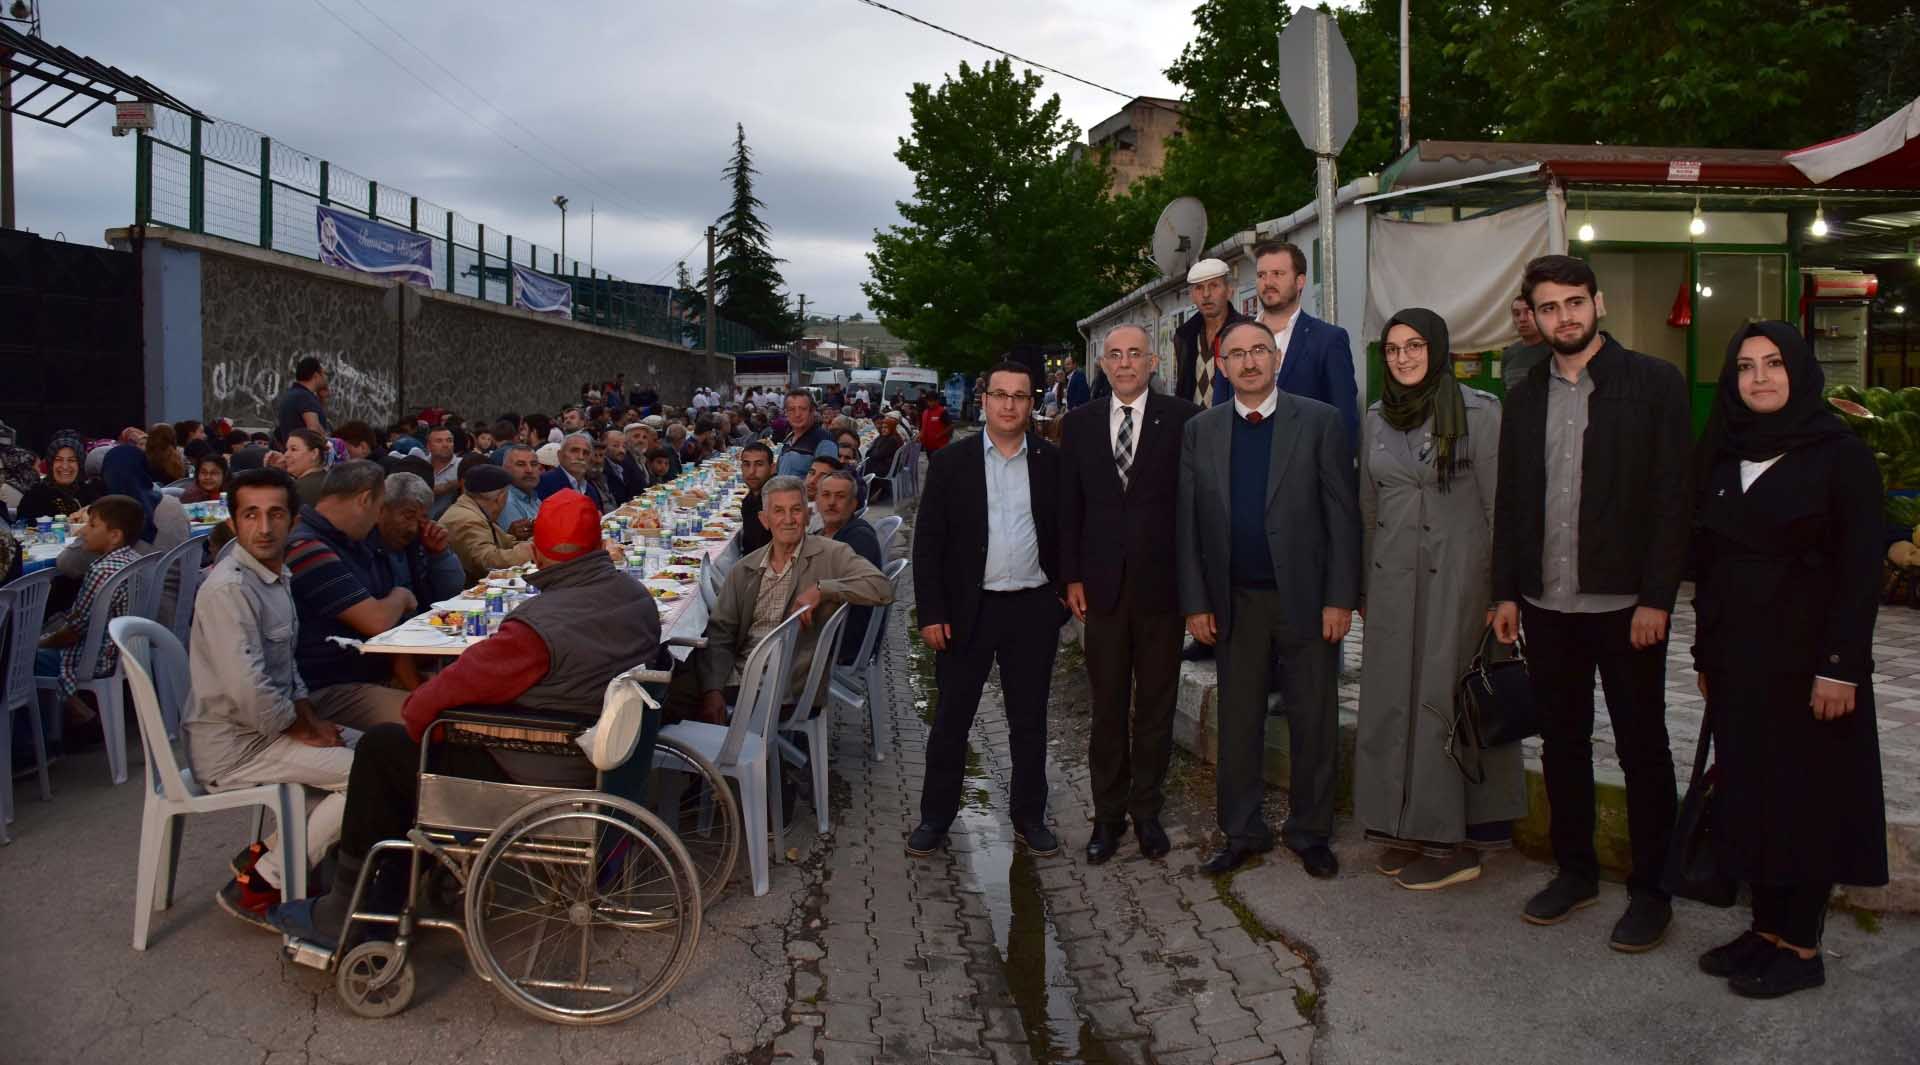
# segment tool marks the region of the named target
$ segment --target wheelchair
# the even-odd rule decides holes
[[[665,672],[635,668],[610,683],[598,721],[517,708],[462,708],[438,717],[422,739],[416,822],[405,839],[376,843],[362,868],[336,950],[289,937],[284,947],[291,960],[335,974],[336,991],[350,1012],[369,1018],[392,1016],[410,1005],[416,981],[408,952],[421,929],[451,930],[462,938],[472,969],[520,1009],[549,1022],[573,1025],[615,1024],[648,1009],[675,986],[696,951],[704,905],[718,897],[730,878],[741,835],[738,805],[724,777],[698,753],[664,739],[639,752],[649,714],[671,676]],[[476,747],[505,767],[528,756],[566,776],[594,776],[594,790],[482,779],[452,772],[450,751]],[[397,914],[364,909],[379,869],[398,867],[405,854],[406,899]],[[650,756],[639,796],[629,761]],[[355,930],[391,929],[392,938],[354,938]]]

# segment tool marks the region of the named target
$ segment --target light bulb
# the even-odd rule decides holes
[[[1711,298],[1713,294],[1713,290],[1710,285],[1702,287],[1701,292],[1702,298]]]
[[[1589,221],[1581,225],[1577,234],[1579,240],[1583,242],[1592,242],[1595,238],[1595,229]]]
[[[1811,235],[1817,238],[1826,236],[1829,230],[1828,226],[1824,218],[1823,206],[1817,206],[1816,215],[1810,226],[1809,231]]]
[[[1902,315],[1906,312],[1906,308],[1904,304],[1897,304],[1893,309],[1894,313],[1898,315]]]
[[[1707,227],[1704,218],[1696,211],[1688,225],[1688,230],[1689,234],[1696,237],[1705,234]]]

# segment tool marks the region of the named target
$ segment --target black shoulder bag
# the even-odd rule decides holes
[[[1711,741],[1711,704],[1704,715],[1692,775],[1677,818],[1661,886],[1673,895],[1721,908],[1731,907],[1737,899],[1738,883],[1721,873],[1712,838],[1713,809],[1716,798],[1717,766],[1709,769],[1707,762]]]
[[[1464,745],[1482,751],[1507,745],[1540,733],[1540,721],[1529,674],[1523,638],[1517,636],[1511,656],[1495,657],[1494,629],[1489,625],[1466,672],[1461,676],[1456,689],[1454,727],[1448,742],[1447,754],[1467,778],[1477,784],[1485,781],[1484,769],[1478,766],[1470,773],[1461,759],[1457,748]]]

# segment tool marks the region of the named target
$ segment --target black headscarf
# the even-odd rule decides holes
[[[102,476],[108,493],[130,497],[140,504],[145,514],[145,523],[139,538],[140,542],[153,543],[157,537],[154,515],[161,496],[155,489],[143,448],[130,444],[120,444],[110,449],[102,465]]]
[[[1401,385],[1389,370],[1384,379],[1382,397],[1382,414],[1390,426],[1403,432],[1414,430],[1432,417],[1435,466],[1441,490],[1446,492],[1456,471],[1471,467],[1471,457],[1462,453],[1461,444],[1468,432],[1464,397],[1452,371],[1449,330],[1442,316],[1426,308],[1409,308],[1396,313],[1384,327],[1381,342],[1384,349],[1387,335],[1396,324],[1410,327],[1428,344],[1425,376],[1414,386]]]
[[[1822,441],[1851,435],[1851,430],[1829,407],[1824,396],[1824,373],[1798,330],[1782,321],[1760,321],[1741,328],[1728,343],[1713,410],[1702,443],[1709,463],[1727,455],[1751,461],[1765,460]],[[1738,353],[1744,341],[1759,335],[1776,346],[1785,360],[1789,389],[1786,404],[1776,412],[1760,414],[1748,407],[1738,393]]]

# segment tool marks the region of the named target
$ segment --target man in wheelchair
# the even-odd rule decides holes
[[[519,606],[492,637],[473,646],[406,699],[403,724],[370,729],[358,744],[348,785],[336,874],[326,895],[280,904],[268,916],[280,932],[317,944],[332,945],[344,923],[360,872],[377,842],[405,837],[416,819],[421,740],[434,721],[449,711],[464,708],[497,708],[596,720],[609,682],[622,673],[652,663],[661,647],[661,622],[653,598],[645,587],[616,570],[602,542],[599,510],[587,497],[569,488],[544,500],[534,524],[534,559],[539,569],[527,579],[540,593]],[[435,772],[550,787],[594,788],[593,770],[585,759],[514,749],[512,727],[479,725],[497,741],[484,746],[449,744],[435,747]],[[369,881],[376,899],[403,896],[406,889],[396,862]],[[651,710],[630,765],[647,767],[660,717]]]

